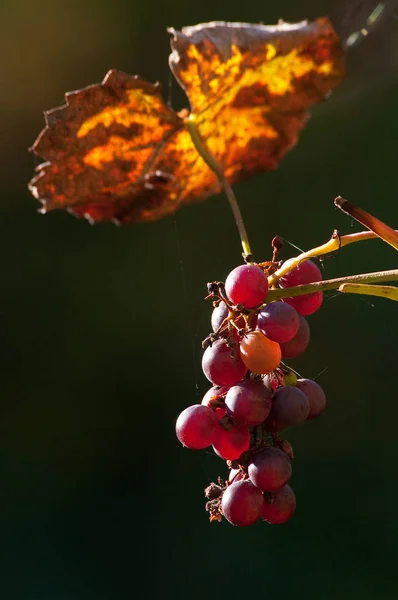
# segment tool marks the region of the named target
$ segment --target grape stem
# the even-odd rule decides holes
[[[367,285],[361,289],[357,284],[364,284],[379,283],[389,281],[398,281],[398,269],[385,271],[376,272],[331,279],[309,284],[299,285],[290,288],[270,289],[267,296],[267,303],[282,299],[320,291],[335,289],[347,293],[360,293],[376,295],[398,300],[398,288],[391,286],[383,286]],[[392,288],[395,292],[395,296],[389,292],[381,291],[383,288]],[[355,288],[350,284],[356,284]]]
[[[331,239],[326,243],[314,248],[286,261],[279,269],[268,278],[269,286],[274,286],[279,279],[298,266],[303,261],[312,258],[321,256],[340,250],[341,248],[350,244],[371,239],[379,239],[378,235],[372,231],[364,231],[342,236],[341,237],[335,229],[332,235]]]
[[[243,250],[243,257],[246,262],[252,262],[253,258],[247,233],[239,206],[233,190],[230,184],[225,176],[222,168],[207,147],[204,141],[201,137],[194,119],[193,114],[186,118],[185,122],[193,143],[197,151],[204,161],[214,173],[218,179],[228,199],[238,230]]]
[[[398,301],[398,287],[392,286],[381,285],[359,284],[361,283],[353,284],[348,283],[340,286],[337,290],[343,293],[354,293],[366,295],[371,295],[375,296],[382,297],[393,300]]]

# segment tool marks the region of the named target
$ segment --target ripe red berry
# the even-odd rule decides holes
[[[269,492],[275,491],[283,487],[290,479],[292,472],[291,462],[287,454],[275,447],[266,447],[259,450],[255,455],[249,464],[248,471],[249,476],[254,485],[264,491]]]
[[[271,409],[271,394],[262,381],[250,380],[244,380],[229,389],[225,399],[225,405],[228,413],[233,419],[235,423],[250,426],[258,425],[264,421],[268,415]]]
[[[263,494],[260,489],[256,487],[248,480],[240,480],[229,485],[223,494],[221,506],[222,506],[222,511],[226,519],[235,526],[247,526],[252,524],[260,518],[264,502]]]
[[[298,356],[304,352],[307,347],[309,343],[310,337],[310,328],[307,320],[303,316],[299,315],[300,317],[300,323],[299,328],[296,334],[290,341],[280,344],[281,353],[283,358],[293,358]]]
[[[284,299],[283,302],[286,303],[295,309],[300,315],[304,316],[308,316],[315,313],[319,309],[322,304],[323,300],[323,292],[321,291],[294,297]]]
[[[300,323],[299,315],[295,308],[287,303],[278,301],[268,304],[258,312],[257,328],[268,338],[278,343],[288,342],[295,336],[298,330]]]
[[[188,407],[180,413],[177,419],[176,426],[176,435],[180,442],[185,446],[191,449],[203,449],[211,445],[215,439],[219,429],[218,418],[215,412],[206,406],[200,404],[196,404]]]
[[[289,427],[302,425],[309,415],[310,409],[310,404],[306,395],[298,387],[286,385],[278,388],[273,394],[271,411],[266,421],[266,427],[268,431],[275,432],[281,431]]]
[[[310,260],[306,260],[299,263],[299,265],[288,273],[279,279],[279,285],[283,288],[295,286],[310,283],[322,281],[322,273],[314,262]],[[286,261],[285,266],[288,262],[290,261]]]
[[[310,379],[298,379],[296,385],[307,397],[309,401],[310,405],[310,411],[307,417],[307,420],[311,420],[319,416],[324,410],[326,406],[326,397],[324,392],[320,385],[314,381]]]
[[[310,260],[303,261],[294,269],[278,280],[281,288],[291,287],[299,285],[322,281],[322,276],[321,272],[315,263]],[[321,306],[323,299],[323,295],[322,291],[284,299],[284,301],[294,307],[300,315],[307,316],[317,311]]]
[[[296,498],[293,491],[289,485],[285,485],[282,489],[272,494],[272,502],[268,502],[267,494],[265,494],[265,501],[263,506],[261,515],[264,520],[271,524],[280,524],[285,522],[292,517],[296,509]]]
[[[249,449],[250,443],[250,433],[247,426],[235,426],[228,430],[225,430],[220,426],[216,437],[213,443],[213,448],[217,455],[226,460],[235,460],[239,458],[243,452]]]
[[[239,304],[246,308],[252,308],[262,303],[267,295],[268,289],[268,280],[263,270],[259,266],[246,264],[237,267],[230,272],[225,281],[225,287],[226,293],[231,302],[236,305]]]
[[[239,346],[237,346],[232,349],[224,340],[220,339],[215,342],[205,350],[202,360],[202,368],[205,375],[209,381],[216,385],[223,386],[230,386],[239,382],[246,375],[247,368],[242,361],[240,353]]]

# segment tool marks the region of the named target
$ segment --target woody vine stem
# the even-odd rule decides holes
[[[370,273],[332,279],[310,284],[281,289],[276,287],[278,279],[296,267],[302,261],[310,258],[322,256],[340,249],[349,244],[370,239],[380,238],[398,250],[398,232],[365,211],[353,205],[341,197],[337,197],[334,202],[336,206],[369,229],[358,233],[341,236],[335,231],[328,242],[311,250],[302,253],[286,262],[268,278],[270,288],[267,299],[267,303],[287,297],[297,296],[323,290],[335,289],[344,293],[353,293],[379,296],[398,301],[398,287],[383,285],[374,285],[386,282],[398,281],[398,269]],[[225,176],[222,168],[206,146],[200,135],[193,117],[189,116],[185,121],[195,148],[205,162],[217,177],[226,195],[233,213],[238,230],[243,250],[243,257],[246,262],[251,262],[253,258],[246,229],[238,203],[232,188]]]

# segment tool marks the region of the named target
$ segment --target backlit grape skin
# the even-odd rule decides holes
[[[299,263],[299,265],[278,280],[281,288],[284,288],[322,281],[322,273],[314,262],[310,260],[306,260]],[[292,260],[292,258],[284,263],[284,267]]]
[[[274,341],[280,343],[287,342],[295,336],[299,328],[300,323],[300,319],[298,314],[294,307],[281,301],[277,301],[269,304],[260,310],[258,314],[257,327],[265,336]]]
[[[307,347],[309,343],[310,339],[310,328],[307,320],[303,316],[299,315],[300,321],[299,329],[294,337],[290,341],[280,344],[281,353],[283,358],[294,358],[302,354]]]
[[[262,303],[267,295],[268,289],[268,281],[266,276],[262,269],[255,265],[244,264],[237,267],[230,272],[225,281],[225,290],[228,297],[231,302],[236,305],[241,305],[245,308],[252,308]]]
[[[218,418],[215,412],[209,408],[200,404],[196,404],[188,407],[180,413],[177,419],[176,426],[176,435],[180,442],[185,446],[191,449],[204,449],[211,445],[216,438],[219,429]]]
[[[248,471],[250,479],[255,486],[266,492],[272,492],[280,489],[290,480],[292,472],[291,462],[287,454],[275,447],[266,447],[259,450],[255,455],[249,464]]]
[[[318,282],[322,280],[322,276],[321,272],[315,263],[310,260],[307,260],[302,262],[294,269],[278,280],[281,288],[285,288],[300,285]],[[319,309],[323,300],[323,292],[320,291],[312,293],[283,299],[284,301],[296,309],[298,313],[304,316],[311,315]]]
[[[239,480],[229,485],[223,494],[221,506],[224,517],[232,524],[239,527],[248,526],[254,523],[261,517],[264,501],[264,497],[262,491],[258,488],[254,486],[250,480]]]
[[[310,407],[310,411],[307,417],[307,420],[311,420],[319,416],[324,410],[326,406],[326,397],[324,392],[320,385],[314,381],[310,379],[298,379],[296,385],[307,397],[309,401]]]
[[[247,368],[255,373],[262,374],[267,374],[276,369],[280,363],[281,357],[281,350],[279,344],[269,339],[260,331],[256,331],[248,332],[243,338],[240,345],[242,359]]]
[[[209,381],[216,385],[223,386],[231,386],[239,382],[246,375],[247,368],[242,361],[238,345],[233,349],[223,340],[221,339],[216,341],[204,351],[202,362],[202,368],[205,375]]]
[[[225,404],[228,415],[231,415],[235,423],[250,426],[258,425],[266,419],[271,409],[271,395],[265,386],[262,381],[250,380],[245,380],[230,388],[225,398]]]
[[[250,433],[247,426],[239,426],[237,425],[225,431],[221,426],[219,429],[216,437],[213,443],[213,448],[217,455],[226,460],[235,460],[239,458],[243,452],[249,449],[250,443]]]
[[[317,292],[289,298],[285,298],[283,301],[288,304],[292,306],[300,315],[304,316],[308,316],[315,313],[319,309],[322,304],[323,300],[323,291],[317,291]]]
[[[273,494],[273,503],[267,502],[267,496],[265,499],[261,514],[262,519],[271,524],[281,524],[289,520],[295,512],[296,508],[296,498],[293,491],[289,485],[286,485],[282,488]]]
[[[274,392],[272,400],[272,409],[266,421],[267,430],[271,432],[279,432],[289,427],[302,425],[309,415],[310,409],[310,404],[308,398],[301,390],[294,386],[282,386]]]

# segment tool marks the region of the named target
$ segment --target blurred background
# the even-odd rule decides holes
[[[398,410],[396,384],[397,306],[378,298],[327,294],[321,311],[309,318],[313,338],[306,353],[289,363],[307,377],[316,377],[328,396],[328,408],[321,418],[287,434],[295,450],[292,484],[297,496],[297,514],[282,526],[261,524],[239,530],[226,522],[209,524],[203,491],[208,482],[227,475],[225,463],[210,452],[185,450],[175,438],[174,423],[181,409],[200,400],[210,386],[201,372],[201,341],[210,332],[211,301],[204,301],[207,281],[222,280],[241,260],[239,238],[227,203],[223,195],[188,207],[159,222],[118,228],[111,224],[91,225],[62,212],[41,216],[26,186],[38,161],[27,151],[44,124],[42,110],[63,104],[63,93],[100,81],[112,66],[163,84],[166,100],[171,92],[174,109],[188,105],[168,71],[169,36],[165,29],[214,20],[275,23],[280,17],[290,22],[329,14],[344,38],[362,27],[377,2],[355,0],[251,2],[201,0],[193,4],[180,1],[2,0],[0,7],[1,92],[0,101],[2,119],[0,229],[1,249],[0,508],[0,594],[7,600],[111,600],[129,598],[197,599],[222,594],[230,598],[261,595],[265,600],[300,598],[319,600],[389,600],[398,598],[397,429]],[[334,228],[345,234],[361,229],[332,205],[338,193],[397,228],[398,52],[398,21],[386,1],[389,17],[348,53],[348,78],[326,103],[316,107],[298,145],[274,172],[258,176],[235,188],[258,261],[271,258],[271,238],[277,233],[304,250],[328,240]],[[325,278],[397,267],[394,251],[379,240],[350,246],[324,262]],[[282,257],[298,253],[286,245]]]

